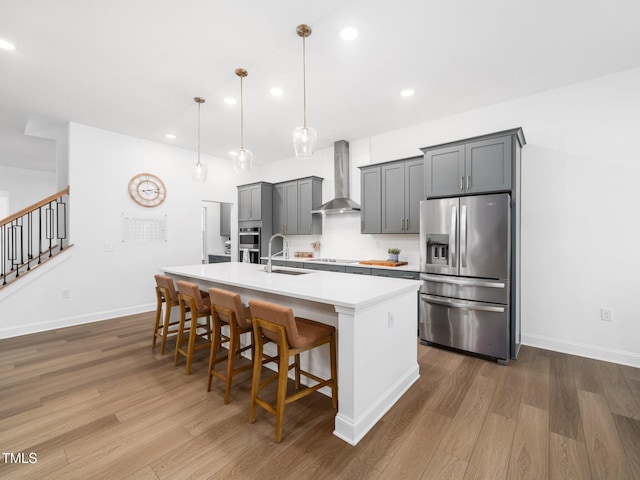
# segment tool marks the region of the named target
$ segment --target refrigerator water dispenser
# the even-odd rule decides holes
[[[426,260],[427,264],[442,265],[448,265],[449,261],[449,235],[445,234],[429,234],[427,237],[427,249],[426,247],[427,256]]]

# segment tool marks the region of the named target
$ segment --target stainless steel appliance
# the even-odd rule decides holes
[[[511,345],[512,318],[511,313],[511,199],[508,193],[425,200],[421,202],[420,240],[421,286],[419,332],[422,343],[436,344],[492,357],[503,363],[517,354],[516,346]]]
[[[261,227],[246,227],[239,229],[239,259],[245,262],[244,258],[248,255],[249,263],[260,263],[261,249]]]

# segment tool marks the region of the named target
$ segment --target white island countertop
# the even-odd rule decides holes
[[[337,328],[338,386],[338,412],[335,418],[335,435],[352,445],[357,444],[419,377],[419,366],[417,360],[417,295],[421,281],[282,267],[273,268],[302,274],[265,273],[263,265],[232,262],[225,263],[189,265],[161,268],[165,273],[177,279],[186,279],[195,283],[203,290],[212,287],[223,288],[241,295],[243,302],[258,299],[290,306],[296,315],[332,325]],[[322,378],[329,378],[328,347],[302,353],[300,359],[302,368]]]
[[[422,282],[414,280],[369,276],[355,276],[331,272],[282,267],[273,267],[274,270],[283,270],[308,273],[297,275],[291,275],[280,273],[268,273],[264,271],[264,265],[246,263],[233,262],[229,263],[204,264],[168,267],[163,267],[162,270],[171,274],[209,281],[302,299],[342,307],[357,309],[366,307],[407,292],[416,292]]]

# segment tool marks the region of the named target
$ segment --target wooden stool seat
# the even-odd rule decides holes
[[[180,355],[186,356],[186,373],[190,375],[194,351],[211,347],[211,334],[212,330],[211,321],[211,307],[208,295],[203,296],[197,285],[186,281],[180,280],[176,282],[178,287],[178,296],[181,312],[174,359],[174,365],[178,365],[179,361]],[[191,314],[191,319],[186,349],[183,347],[185,326],[188,310]],[[197,320],[201,318],[206,318],[206,324],[199,324]],[[205,343],[196,343],[197,338],[205,339]],[[204,328],[205,332],[201,334],[197,332],[198,328]]]
[[[207,391],[211,391],[213,376],[225,382],[225,392],[224,403],[229,404],[232,380],[234,375],[253,368],[252,362],[239,367],[235,367],[235,358],[245,351],[251,349],[253,359],[253,324],[250,309],[242,304],[240,295],[224,290],[211,287],[208,291],[211,304],[211,312],[213,319],[213,341],[211,347],[209,365]],[[240,336],[246,333],[251,333],[251,344],[240,348]],[[227,360],[225,373],[215,370],[216,365]],[[227,343],[228,353],[217,354],[222,343]],[[229,329],[229,336],[225,336],[222,332],[222,327],[226,325]]]
[[[152,344],[152,348],[155,348],[158,337],[161,341],[161,348],[160,353],[164,355],[168,333],[177,333],[180,320],[170,321],[172,307],[179,307],[178,293],[175,288],[174,283],[172,278],[164,275],[155,274],[156,286],[155,288],[157,301],[157,306]],[[164,308],[164,320],[162,324],[160,322],[162,316],[163,306]]]
[[[276,416],[275,440],[278,444],[281,440],[285,405],[304,397],[326,386],[331,388],[332,407],[337,409],[336,331],[334,327],[311,320],[294,316],[291,308],[259,300],[251,300],[249,304],[253,318],[255,345],[255,359],[262,358],[263,352],[263,336],[276,343],[278,350],[278,371],[261,382],[262,361],[254,361],[250,407],[250,423],[255,423],[256,407],[258,405]],[[300,353],[325,344],[329,344],[330,352],[331,375],[330,379],[323,379],[300,368]],[[276,406],[259,397],[259,389],[276,380],[278,381]],[[288,372],[294,368],[296,393],[286,396]],[[300,374],[310,378],[318,383],[300,390]],[[294,362],[289,365],[289,358],[294,356]]]

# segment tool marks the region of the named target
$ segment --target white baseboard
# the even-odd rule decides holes
[[[418,363],[396,382],[392,387],[375,401],[371,405],[366,411],[359,415],[357,419],[349,418],[340,413],[336,414],[334,435],[351,445],[355,446],[384,415],[404,394],[420,377]]]
[[[521,337],[521,343],[524,345],[590,358],[640,368],[640,354],[633,352],[612,349],[560,339],[536,335],[525,334],[523,333]]]
[[[154,311],[156,307],[155,303],[141,305],[81,315],[53,320],[9,327],[0,330],[0,339],[13,337],[57,329],[72,326],[89,323],[146,312]]]

